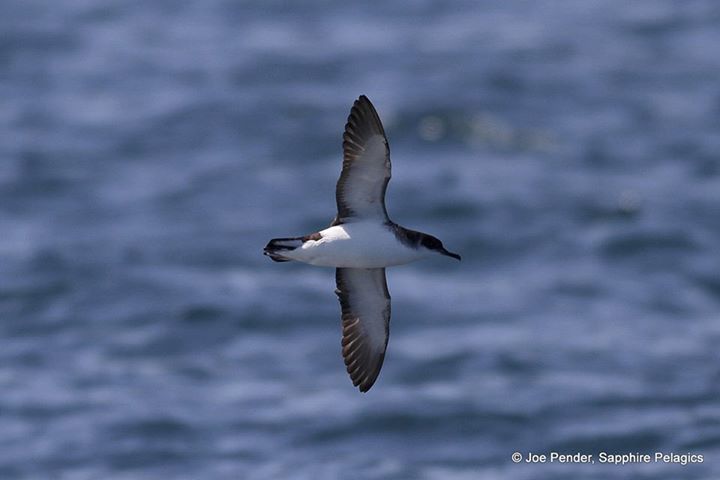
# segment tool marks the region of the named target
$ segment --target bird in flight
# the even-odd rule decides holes
[[[386,267],[404,264],[433,255],[442,255],[461,260],[460,255],[446,250],[441,241],[432,235],[404,228],[389,219],[385,205],[385,195],[391,175],[391,166],[388,142],[378,114],[368,98],[362,94],[353,104],[343,133],[343,162],[341,174],[336,186],[337,215],[328,228],[305,236],[271,239],[264,249],[264,254],[276,262],[297,261],[314,265],[336,268],[336,291],[341,307],[342,329],[342,353],[347,371],[354,385],[362,392],[366,392],[374,385],[382,366],[388,342],[391,305],[385,274]]]

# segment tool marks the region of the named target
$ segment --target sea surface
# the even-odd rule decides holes
[[[532,479],[719,479],[720,464],[720,3],[713,0],[631,2],[519,1],[269,1],[3,0],[0,6],[0,480],[309,479],[527,480]],[[393,221],[437,236],[464,261],[439,258],[387,270],[393,313],[388,353],[379,380],[367,395],[353,389],[340,356],[340,323],[333,269],[272,262],[261,253],[269,238],[307,234],[327,225],[335,214],[334,188],[340,169],[342,128],[354,98],[368,94],[385,122],[394,168],[386,202]],[[593,463],[513,463],[512,453],[593,454]],[[653,462],[612,465],[599,463],[600,454],[652,454]],[[702,455],[702,464],[654,462],[654,453]]]

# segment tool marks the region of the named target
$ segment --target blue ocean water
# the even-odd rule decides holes
[[[715,479],[720,475],[720,33],[720,4],[710,0],[631,2],[465,1],[369,2],[352,6],[330,1],[68,1],[5,0],[0,8],[0,479],[480,479]],[[353,389],[340,356],[340,324],[333,269],[273,263],[261,255],[268,238],[314,232],[334,217],[334,185],[340,170],[342,127],[354,98],[368,94],[384,119],[392,150],[393,174],[387,201],[392,219],[403,225],[438,235],[464,262],[433,260],[388,270],[393,309],[389,350],[379,380],[367,395]],[[511,453],[653,453],[702,454],[704,462],[687,465],[658,462],[630,464],[512,463]]]

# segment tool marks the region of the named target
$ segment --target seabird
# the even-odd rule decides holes
[[[343,133],[343,166],[336,188],[337,215],[328,228],[305,236],[271,239],[264,249],[264,254],[276,262],[295,261],[336,268],[336,292],[341,306],[342,330],[342,353],[347,371],[354,385],[362,392],[367,392],[375,382],[382,366],[388,341],[391,304],[385,274],[386,267],[404,264],[426,257],[439,254],[460,260],[461,256],[445,249],[441,241],[432,235],[404,228],[389,219],[385,205],[385,195],[391,175],[391,166],[388,142],[379,116],[368,98],[362,94],[353,104]]]

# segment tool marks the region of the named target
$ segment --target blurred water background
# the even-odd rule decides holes
[[[173,1],[3,0],[0,14],[0,479],[577,479],[716,479],[720,464],[720,4],[712,0],[633,2],[466,1],[366,2],[352,6],[330,1]],[[394,174],[388,193],[388,210],[397,223],[438,235],[464,262],[439,259],[388,270],[393,305],[390,344],[384,368],[371,393],[362,395],[350,385],[340,355],[340,322],[332,269],[271,262],[260,253],[268,238],[310,233],[334,217],[334,186],[340,169],[342,128],[353,99],[367,93],[381,113],[391,144]],[[702,453],[705,463],[692,465],[515,465],[509,458],[515,452]]]

